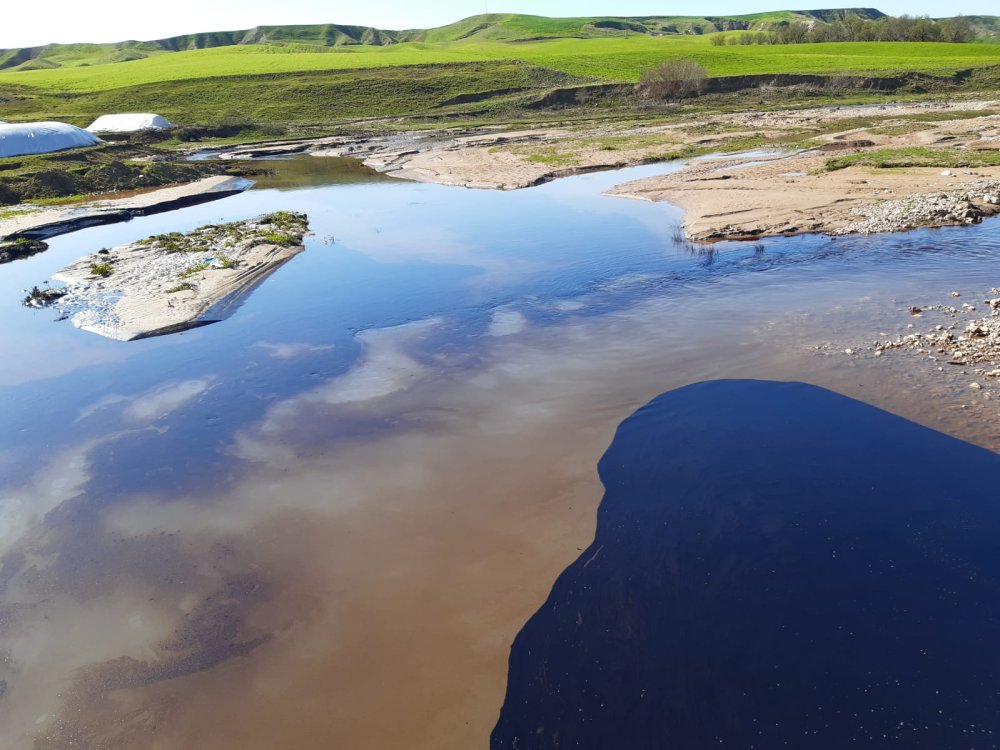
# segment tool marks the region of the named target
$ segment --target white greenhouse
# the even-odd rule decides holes
[[[100,139],[90,132],[65,123],[53,122],[32,122],[34,123],[0,124],[0,158],[49,153],[70,149],[91,146],[101,143]]]
[[[103,115],[93,122],[87,129],[92,132],[99,133],[126,133],[157,129],[166,129],[172,127],[172,123],[160,115],[149,113],[125,113]]]

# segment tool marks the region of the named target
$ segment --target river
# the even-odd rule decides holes
[[[596,511],[604,491],[596,468],[623,420],[658,395],[702,380],[807,381],[995,451],[1000,445],[999,402],[972,397],[962,377],[910,354],[879,358],[844,356],[843,349],[907,330],[909,305],[944,301],[953,289],[972,301],[1000,281],[1000,224],[920,231],[889,237],[803,237],[698,249],[678,240],[676,208],[602,196],[611,186],[678,167],[658,165],[573,177],[523,191],[478,191],[392,180],[345,160],[275,160],[275,173],[244,194],[207,204],[54,238],[47,252],[0,268],[0,745],[11,748],[409,748],[485,748],[505,697],[509,647],[561,574],[594,540]],[[267,280],[228,320],[171,336],[125,343],[106,340],[19,304],[25,291],[84,254],[148,236],[278,210],[305,211],[312,222],[306,250]]]

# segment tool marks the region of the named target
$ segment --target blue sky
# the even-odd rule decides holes
[[[261,24],[333,22],[366,25],[392,29],[437,26],[483,12],[513,12],[555,16],[592,15],[693,15],[746,13],[790,7],[805,8],[842,7],[851,3],[823,2],[811,3],[794,0],[755,1],[739,0],[531,0],[369,0],[365,3],[322,0],[175,0],[147,3],[136,0],[98,0],[92,3],[79,0],[48,0],[38,5],[31,0],[5,0],[0,23],[0,48],[40,45],[50,42],[96,42],[158,38],[190,32],[247,28]],[[919,15],[1000,14],[998,0],[882,0],[867,0],[858,4],[872,5],[887,13]]]

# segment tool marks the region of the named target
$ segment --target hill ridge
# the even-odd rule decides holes
[[[747,14],[692,16],[620,16],[558,17],[505,13],[475,15],[448,25],[426,29],[391,30],[359,25],[330,23],[286,25],[260,25],[247,29],[199,32],[143,41],[131,40],[108,43],[53,44],[22,48],[0,49],[0,71],[29,70],[87,66],[131,61],[164,54],[222,47],[272,45],[298,51],[323,52],[351,46],[380,47],[412,42],[439,43],[472,41],[517,42],[564,38],[599,38],[638,34],[650,36],[696,35],[733,31],[759,31],[796,23],[811,25],[836,23],[848,18],[875,20],[887,17],[882,11],[868,6],[811,10],[781,10]],[[970,16],[979,36],[1000,37],[1000,16]]]
[[[227,46],[259,44],[305,44],[323,47],[361,46],[385,46],[404,42],[459,41],[475,37],[491,38],[498,41],[531,38],[614,35],[618,33],[650,33],[655,34],[688,33],[698,26],[700,33],[729,30],[728,25],[720,22],[730,19],[755,23],[766,25],[773,22],[769,18],[781,16],[808,18],[823,21],[825,16],[875,18],[886,15],[873,8],[844,8],[818,11],[775,11],[767,13],[708,16],[604,16],[559,18],[522,14],[499,13],[475,15],[444,26],[425,29],[392,30],[360,25],[330,23],[282,25],[260,25],[247,29],[197,32],[149,40],[126,40],[110,43],[56,43],[29,47],[0,49],[0,70],[46,68],[124,62],[157,54]],[[539,34],[525,33],[531,25],[538,27]],[[658,29],[649,27],[660,21]]]

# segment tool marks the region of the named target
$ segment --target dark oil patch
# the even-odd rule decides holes
[[[490,743],[493,750],[562,748],[692,750],[714,747],[828,749],[901,747],[934,749],[998,746],[1000,736],[1000,501],[990,487],[1000,472],[1000,456],[834,393],[805,384],[718,380],[661,395],[624,422],[598,468],[607,491],[600,507],[595,541],[558,579],[547,601],[513,642],[506,698]]]

